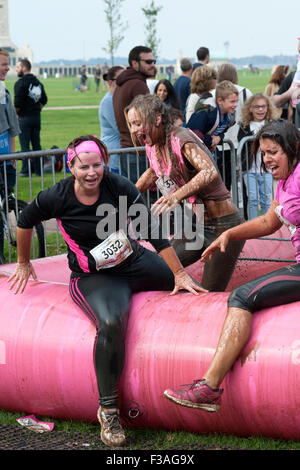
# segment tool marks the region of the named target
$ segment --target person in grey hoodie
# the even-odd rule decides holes
[[[12,101],[11,95],[8,90],[4,86],[2,82],[5,82],[6,75],[9,70],[9,55],[7,51],[0,48],[0,154],[9,154],[15,152],[15,138],[20,132],[18,120]],[[12,191],[14,187],[16,179],[16,170],[12,161],[8,160],[6,163],[6,171],[8,192]],[[4,164],[0,162],[0,170],[3,180],[4,178]],[[3,193],[3,188],[0,189]],[[4,195],[2,192],[2,198]],[[1,238],[1,231],[0,238]]]
[[[31,73],[31,64],[27,59],[23,59],[17,63],[16,69],[19,79],[14,86],[14,103],[19,119],[20,127],[22,132],[19,136],[20,143],[22,152],[30,152],[30,142],[33,150],[41,150],[40,138],[41,122],[41,118],[40,114],[43,107],[47,102],[47,96],[45,92],[43,84],[38,80],[36,76]],[[32,163],[33,169],[37,175],[41,175],[40,163],[40,159],[34,159]],[[23,159],[22,165],[21,176],[28,176],[28,159]]]

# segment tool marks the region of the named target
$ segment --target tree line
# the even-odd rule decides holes
[[[122,7],[125,0],[102,0],[104,4],[104,11],[109,28],[109,38],[103,50],[110,56],[111,65],[114,65],[115,58],[115,54],[121,43],[124,38],[124,34],[129,24],[122,22]],[[156,58],[158,55],[158,49],[160,41],[157,34],[157,17],[159,12],[162,8],[162,6],[156,6],[154,0],[151,0],[142,10],[146,21],[145,28],[146,32],[145,43],[144,45],[151,48],[154,55]]]

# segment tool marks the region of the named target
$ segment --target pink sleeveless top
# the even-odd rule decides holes
[[[165,175],[171,178],[177,186],[181,187],[191,180],[190,179],[196,175],[197,170],[190,165],[183,155],[182,151],[183,147],[186,143],[196,143],[212,162],[216,166],[208,149],[196,134],[194,134],[190,129],[179,127],[173,129],[171,136],[171,146],[173,154],[177,157],[177,172],[174,168],[171,160],[167,163],[158,160],[155,146],[146,145],[146,151],[150,166],[154,171],[157,177],[161,177]],[[227,199],[231,197],[229,192],[225,186],[218,171],[218,177],[212,182],[193,196],[188,199],[192,204],[198,198],[202,200],[214,200],[218,201]]]
[[[281,207],[280,209],[280,215],[285,219],[284,223],[288,226],[291,234],[291,241],[296,252],[296,261],[300,263],[300,163],[298,163],[292,174],[285,180],[279,180],[276,192],[275,199]]]

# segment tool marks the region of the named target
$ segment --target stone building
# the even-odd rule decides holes
[[[15,67],[17,63],[20,59],[27,58],[33,64],[33,56],[32,51],[28,44],[21,47],[16,46],[13,42],[10,37],[9,26],[9,15],[8,0],[0,0],[0,47],[8,51],[10,55],[10,62],[9,64],[11,68],[7,76],[16,76]]]

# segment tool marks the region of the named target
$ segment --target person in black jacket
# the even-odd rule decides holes
[[[22,152],[30,152],[30,142],[33,150],[41,150],[40,138],[41,120],[40,112],[43,107],[47,102],[47,96],[45,92],[44,87],[37,77],[31,73],[31,64],[27,59],[23,59],[17,63],[16,69],[19,79],[14,86],[14,104],[18,115],[21,132],[19,138]],[[32,163],[32,169],[37,175],[41,175],[40,163],[40,159],[34,159]],[[22,162],[21,176],[28,176],[28,160],[24,159]]]

